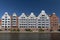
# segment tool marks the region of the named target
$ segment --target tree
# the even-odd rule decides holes
[[[14,29],[10,30],[13,31],[17,31]]]
[[[45,31],[43,29],[39,29],[39,31]]]
[[[60,29],[57,30],[60,31]]]
[[[27,31],[33,31],[30,29],[24,29]]]
[[[0,31],[2,31],[1,28]]]
[[[18,28],[17,31],[20,31]]]

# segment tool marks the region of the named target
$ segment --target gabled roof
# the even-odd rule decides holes
[[[29,17],[29,18],[33,17],[36,18],[36,17],[32,11]]]
[[[44,10],[42,10],[41,13],[43,15],[45,15],[46,14]]]
[[[5,12],[5,14],[8,14],[8,12]]]
[[[15,12],[14,12],[12,16],[17,16]]]
[[[4,17],[7,16],[7,18],[11,18],[10,17],[8,13],[9,12],[5,12],[3,16],[2,17],[2,18],[6,18]]]
[[[37,18],[43,17],[41,16],[44,15],[48,18],[46,19],[49,19],[49,17],[43,9],[40,14],[39,14]]]
[[[57,15],[55,14],[57,13],[53,13],[50,17],[50,18],[54,18],[55,17],[59,19]]]
[[[46,15],[45,11],[43,9],[40,14],[37,16],[39,17],[43,15]]]
[[[19,17],[19,18],[23,17],[27,18],[28,17],[24,14],[26,13],[22,13]]]

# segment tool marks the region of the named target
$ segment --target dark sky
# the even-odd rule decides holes
[[[10,16],[11,15],[12,15],[15,11],[17,15],[20,16],[22,12],[23,14],[23,12],[26,13],[26,15],[30,15],[31,11],[32,13],[33,11],[36,16],[40,14],[41,10],[45,10],[47,14],[51,14],[55,12],[58,17],[60,17],[60,0],[0,0],[0,19],[1,17],[4,13],[4,12],[8,12]]]

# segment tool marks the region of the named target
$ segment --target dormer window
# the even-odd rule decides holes
[[[40,16],[40,18],[41,18],[41,17]]]
[[[2,20],[4,20],[3,18]]]
[[[6,16],[8,15],[6,14],[5,14]]]
[[[44,16],[46,15],[41,15]]]
[[[15,17],[17,16],[12,16]]]
[[[7,18],[7,16],[4,17]]]
[[[42,17],[43,20],[45,17]]]
[[[20,18],[24,18],[26,17],[22,17]]]
[[[31,18],[33,18],[32,16]]]
[[[46,21],[49,21],[47,18]]]

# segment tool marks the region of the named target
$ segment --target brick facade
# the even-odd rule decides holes
[[[54,12],[50,17],[50,22],[51,30],[56,30],[54,31],[58,30],[59,26],[58,28],[59,19]]]

